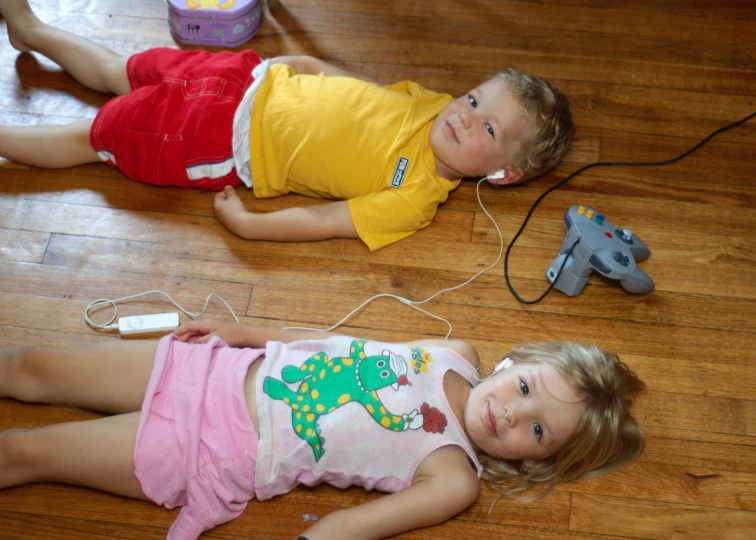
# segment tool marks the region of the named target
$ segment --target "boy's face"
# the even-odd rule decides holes
[[[529,121],[520,108],[518,100],[510,91],[505,81],[500,77],[494,77],[446,106],[436,118],[431,130],[430,143],[435,156],[437,172],[440,176],[451,179],[486,176],[506,167],[508,174],[505,183],[516,181],[522,176],[522,170],[511,165],[522,146],[522,142],[530,136]]]
[[[581,393],[550,365],[541,363],[518,363],[487,379],[471,391],[464,410],[465,430],[473,444],[490,456],[503,459],[524,460],[526,466],[532,466],[533,461],[554,455],[564,444],[578,425],[583,410]]]

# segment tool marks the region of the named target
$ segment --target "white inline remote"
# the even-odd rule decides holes
[[[167,313],[126,317],[120,317],[118,323],[119,331],[121,335],[128,335],[142,333],[152,333],[176,329],[179,325],[179,316],[177,312]]]

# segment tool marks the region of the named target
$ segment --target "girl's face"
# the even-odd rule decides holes
[[[525,460],[525,466],[531,466],[537,460],[554,455],[568,439],[578,425],[582,411],[582,393],[570,383],[555,369],[548,364],[534,363],[519,363],[494,375],[471,390],[464,413],[466,431],[473,444],[491,457],[514,460]]]

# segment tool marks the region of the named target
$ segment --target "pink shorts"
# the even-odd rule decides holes
[[[210,190],[220,190],[226,185],[237,186],[240,182],[233,165],[232,136],[234,114],[247,88],[253,83],[252,70],[262,61],[254,51],[230,52],[187,51],[170,48],[155,48],[131,56],[126,64],[131,93],[109,100],[96,115],[90,133],[90,143],[105,162],[116,167],[132,180],[156,185],[200,188]]]
[[[249,414],[244,391],[244,384],[249,365],[264,353],[264,349],[239,349],[228,347],[221,339],[213,338],[205,345],[189,345],[169,336],[160,340],[141,412],[135,450],[135,472],[144,493],[155,502],[168,508],[183,506],[167,537],[171,539],[195,539],[204,531],[237,517],[255,495],[254,482],[259,439]]]

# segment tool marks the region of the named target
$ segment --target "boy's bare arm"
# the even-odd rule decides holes
[[[229,230],[245,239],[254,240],[287,241],[316,241],[331,238],[358,238],[357,232],[350,214],[347,201],[340,201],[304,207],[294,207],[270,213],[257,213],[249,212],[232,187],[228,187],[216,196],[214,204],[216,216]]]
[[[378,80],[364,73],[333,64],[311,56],[280,56],[272,59],[271,63],[282,63],[288,65],[298,73],[315,75],[323,73],[327,76],[343,76],[350,77],[377,84],[382,84]]]

